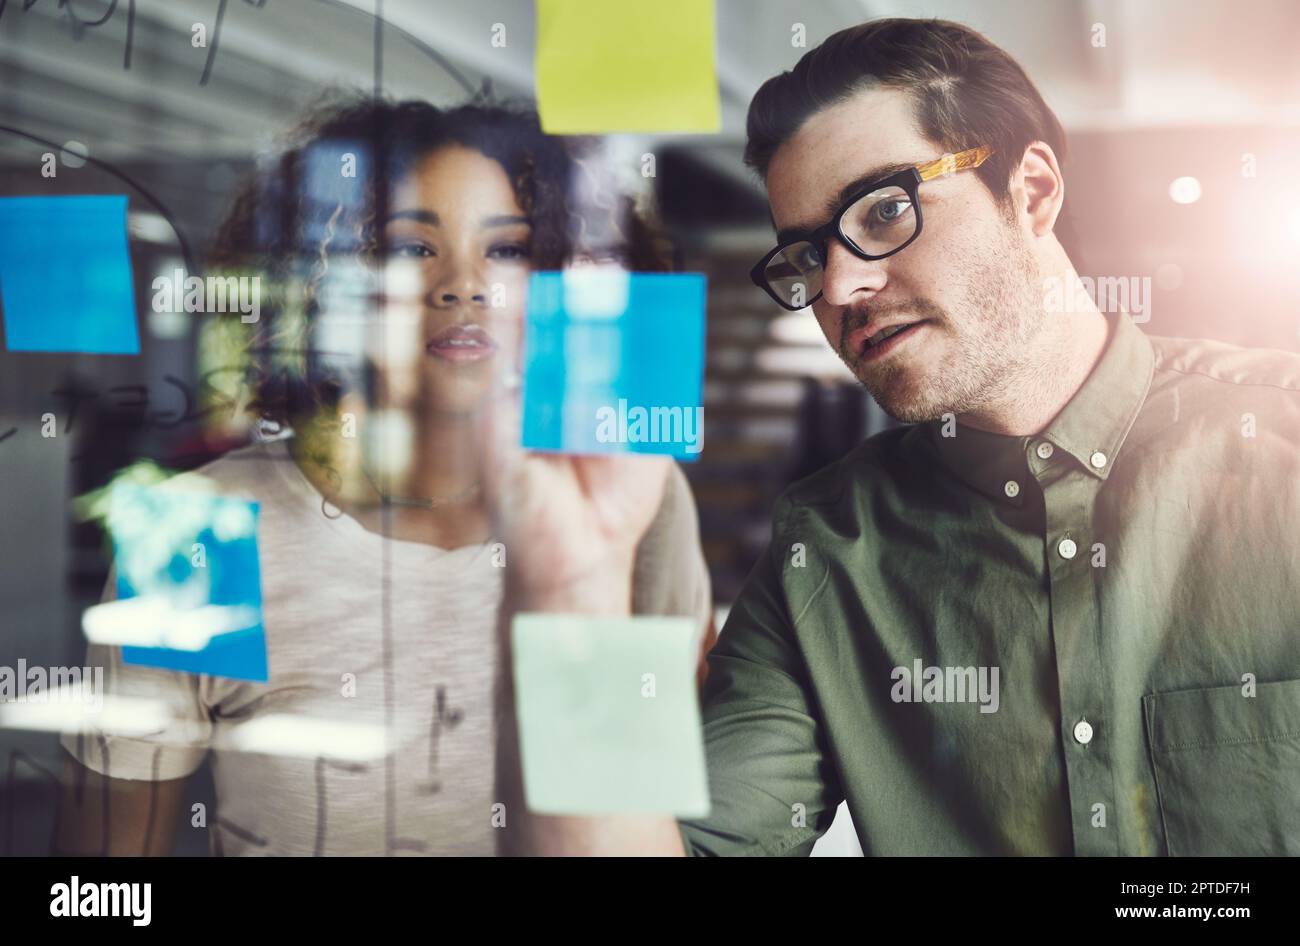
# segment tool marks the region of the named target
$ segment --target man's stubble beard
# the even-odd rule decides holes
[[[909,370],[892,358],[879,365],[862,365],[858,353],[847,350],[843,342],[851,332],[867,322],[862,308],[844,312],[839,356],[886,413],[902,423],[920,423],[939,419],[948,413],[958,416],[978,409],[1006,391],[1012,380],[1036,371],[1031,343],[1044,326],[1041,285],[1036,262],[1017,234],[1004,225],[998,245],[981,250],[975,264],[958,268],[957,275],[966,292],[955,314],[924,298],[885,307],[867,307],[873,316],[882,317],[896,311],[935,322],[930,331],[945,332],[957,341],[941,363],[925,372],[919,385],[906,379],[917,375],[914,362]]]

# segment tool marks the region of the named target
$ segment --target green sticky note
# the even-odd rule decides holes
[[[515,617],[512,630],[515,689],[526,803],[531,811],[547,814],[665,813],[684,818],[708,815],[709,799],[695,678],[697,651],[693,622],[688,618],[521,614]]]
[[[543,130],[552,134],[597,134],[615,132],[717,132],[720,127],[720,109],[715,64],[715,17],[713,0],[657,0],[645,3],[604,0],[537,0],[536,87]]]

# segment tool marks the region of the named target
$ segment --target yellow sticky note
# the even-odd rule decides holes
[[[720,127],[720,110],[715,65],[715,16],[713,0],[537,0],[536,88],[543,129],[550,134],[595,134],[617,132],[717,132]]]

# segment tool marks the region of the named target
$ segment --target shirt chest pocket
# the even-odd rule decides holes
[[[1147,731],[1169,856],[1300,855],[1300,679],[1257,684],[1253,697],[1242,685],[1151,694],[1143,698]]]

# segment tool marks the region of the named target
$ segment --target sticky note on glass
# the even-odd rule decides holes
[[[615,132],[717,132],[720,127],[720,109],[715,64],[715,14],[713,0],[658,0],[648,3],[601,0],[537,0],[536,88],[542,127],[549,134],[595,134]]]
[[[531,811],[548,814],[664,813],[682,817],[700,817],[709,813],[709,798],[695,679],[698,650],[694,624],[689,618],[518,614],[512,626],[514,680],[526,803]]]
[[[373,171],[369,144],[360,139],[326,139],[309,144],[302,154],[298,171],[301,200],[299,211],[304,241],[309,245],[330,245],[331,251],[341,253],[360,250],[361,237],[354,228],[337,226],[337,218],[341,212],[345,220],[351,214],[359,212],[367,191],[365,182],[372,180]],[[274,226],[281,226],[279,201],[269,201],[264,205],[268,221]],[[268,234],[271,244],[275,239],[274,234]]]
[[[108,524],[114,542],[118,600],[90,608],[82,622],[88,638],[97,642],[121,644],[125,663],[264,682],[269,678],[261,604],[260,572],[257,543],[258,504],[238,498],[168,487],[146,487],[123,484],[112,488]]]
[[[140,349],[135,313],[135,299],[126,228],[127,197],[119,195],[101,196],[0,197],[0,291],[6,346],[10,351],[112,354],[138,354]]]
[[[668,455],[684,461],[695,461],[703,447],[702,387],[704,364],[706,278],[701,274],[629,273],[617,267],[586,266],[559,272],[533,273],[528,292],[522,408],[522,445],[530,449],[581,454],[630,452]]]

